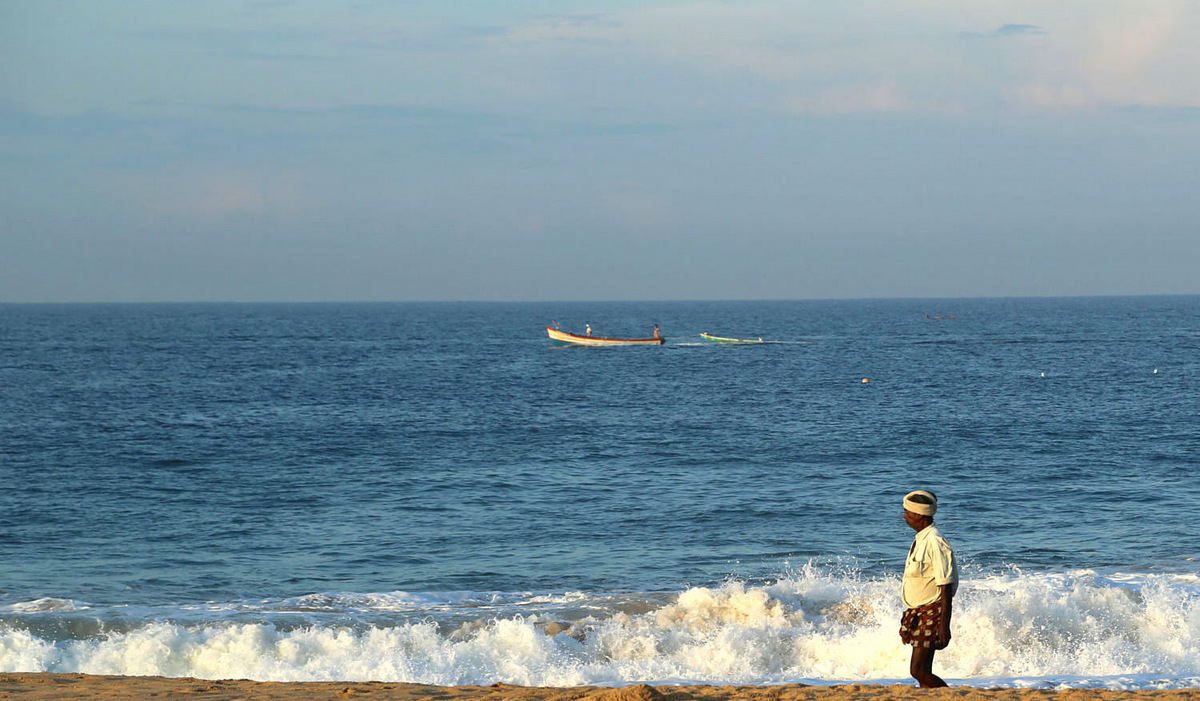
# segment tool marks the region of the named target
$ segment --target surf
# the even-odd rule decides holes
[[[502,683],[533,686],[614,685],[641,683],[782,684],[890,683],[904,680],[908,653],[895,634],[899,617],[898,580],[806,565],[772,582],[756,583],[732,580],[713,586],[686,587],[675,593],[447,593],[323,594],[282,601],[181,607],[160,610],[152,622],[142,610],[123,621],[112,612],[78,602],[12,604],[0,611],[0,670],[7,672],[61,672],[273,681],[384,681],[450,685]],[[954,641],[938,658],[939,668],[953,684],[1008,687],[1183,688],[1200,683],[1200,581],[1196,576],[1155,574],[1031,573],[1013,570],[965,577],[955,602]],[[71,619],[108,621],[107,625],[64,626]]]

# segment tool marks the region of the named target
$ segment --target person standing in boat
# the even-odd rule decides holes
[[[658,325],[656,324],[653,328],[653,338],[658,339],[660,339],[660,333]]]
[[[590,324],[585,324],[586,330],[586,335],[591,338],[592,332],[592,328],[591,330]]]
[[[903,504],[905,521],[916,533],[905,563],[902,586],[902,599],[906,609],[903,614],[899,633],[903,643],[912,646],[910,673],[922,688],[945,687],[947,683],[931,671],[935,652],[949,645],[951,637],[950,627],[953,597],[957,591],[959,576],[953,550],[934,525],[933,517],[938,505],[936,495],[926,490],[915,490],[904,496]]]

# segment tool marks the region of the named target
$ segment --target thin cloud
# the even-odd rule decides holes
[[[511,28],[504,33],[504,39],[509,42],[519,44],[533,44],[551,42],[606,45],[617,43],[621,38],[618,32],[622,25],[607,15],[559,15],[545,18],[531,24]]]
[[[784,109],[793,114],[842,114],[865,113],[890,113],[914,111],[918,107],[906,99],[899,87],[893,84],[877,84],[875,85],[855,85],[843,86],[827,90],[813,97],[792,97],[784,100]]]
[[[960,33],[961,38],[974,39],[993,39],[1004,38],[1027,35],[1043,35],[1047,32],[1037,25],[1027,24],[1013,24],[1009,23],[989,32],[964,32]]]

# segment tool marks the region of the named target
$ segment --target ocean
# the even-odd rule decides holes
[[[900,575],[912,534],[901,517],[901,496],[918,487],[939,494],[938,527],[955,548],[962,571],[950,648],[937,654],[934,670],[954,685],[1160,689],[1200,684],[1200,296],[1108,298],[586,303],[0,305],[0,670],[278,680],[371,680],[441,684],[561,685],[695,682],[719,684],[907,682],[908,651],[897,637]],[[555,348],[544,332],[551,325],[601,336],[646,337],[656,323],[668,341],[659,347]],[[700,332],[769,341],[741,346],[706,342]]]

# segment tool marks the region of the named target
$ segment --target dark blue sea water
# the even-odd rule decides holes
[[[955,547],[964,570],[952,647],[939,656],[939,669],[963,683],[1147,687],[1200,685],[1200,297],[1043,299],[523,304],[112,305],[1,305],[0,331],[0,669],[292,679],[380,679],[442,683],[564,684],[686,680],[753,683],[900,679],[908,660],[895,635],[900,568],[911,536],[900,515],[904,492],[928,487],[941,497],[938,525]],[[669,341],[661,347],[555,348],[543,330],[550,323],[603,336],[648,336],[656,323]],[[699,332],[772,341],[753,345],[708,344]]]

